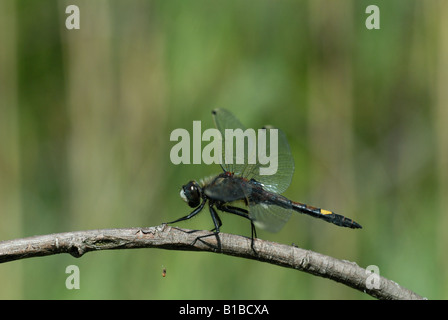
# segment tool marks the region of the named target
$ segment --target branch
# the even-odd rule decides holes
[[[197,231],[182,229],[162,225],[157,227],[122,229],[107,229],[60,233],[5,241],[0,242],[0,263],[32,257],[52,255],[62,253],[68,253],[77,258],[90,251],[118,249],[147,248],[156,248],[172,250],[207,251],[216,251],[217,241],[216,237],[212,236],[201,239],[203,241],[194,241],[198,236],[209,235],[210,231]],[[250,238],[220,232],[219,237],[223,254],[252,259],[302,271],[339,282],[380,299],[422,299],[424,298],[390,280],[380,276],[377,288],[367,288],[368,278],[372,274],[359,266],[355,263],[344,260],[340,260],[311,251],[292,246],[256,239],[254,244],[257,254],[252,251]]]

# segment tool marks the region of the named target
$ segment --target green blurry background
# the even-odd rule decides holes
[[[426,297],[448,299],[448,256],[445,247],[448,242],[448,85],[448,1],[427,0],[359,1],[352,0],[274,1],[208,1],[204,0],[112,1],[0,0],[0,240],[76,230],[154,226],[191,212],[179,197],[179,188],[189,180],[220,172],[219,165],[173,165],[170,161],[170,132],[178,127],[191,130],[193,120],[202,120],[202,130],[213,126],[210,110],[217,107],[230,109],[247,127],[258,128],[268,123],[280,127],[288,137],[297,167],[286,197],[338,212],[358,221],[364,227],[361,231],[342,228],[298,214],[277,235],[258,230],[261,239],[290,244],[354,262],[361,266],[377,265],[382,275]],[[89,299],[363,299],[369,296],[332,281],[272,265],[218,254],[142,249],[89,253],[78,260],[66,254],[0,264],[0,298]],[[223,232],[250,235],[250,224],[236,216],[222,214]],[[65,7],[73,3],[80,7],[81,30],[65,29]],[[367,5],[377,4],[381,11],[381,30],[366,30]],[[73,263],[80,268],[81,290],[67,290],[65,268]],[[178,226],[195,229],[213,227],[208,212]],[[163,266],[168,270],[165,279],[161,275]]]

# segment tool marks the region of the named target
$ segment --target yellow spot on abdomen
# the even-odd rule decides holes
[[[326,215],[333,214],[333,212],[327,210],[321,209],[321,214]]]

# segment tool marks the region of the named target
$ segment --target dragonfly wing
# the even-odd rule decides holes
[[[222,155],[222,161],[221,166],[226,171],[234,173],[242,177],[246,177],[250,172],[255,171],[256,163],[249,163],[248,159],[256,159],[256,135],[251,135],[241,123],[238,119],[234,117],[232,113],[224,109],[214,109],[212,112],[216,128],[220,131],[221,135]],[[244,150],[237,151],[238,144],[235,138],[232,136],[227,135],[227,139],[226,138],[226,129],[232,130],[235,133],[238,129],[244,136]],[[227,134],[231,132],[228,130]]]
[[[291,208],[285,208],[275,205],[268,204],[264,203],[260,203],[256,204],[249,204],[249,215],[252,220],[256,226],[261,228],[270,232],[278,232],[290,218],[292,212]]]
[[[216,128],[220,131],[223,140],[226,141],[226,129],[241,129],[245,135],[245,147],[244,154],[237,157],[236,148],[237,144],[233,142],[233,155],[227,154],[227,160],[231,159],[230,164],[226,159],[226,149],[223,143],[222,154],[222,166],[224,170],[234,173],[249,180],[253,179],[263,184],[264,188],[269,191],[279,193],[283,193],[289,186],[291,182],[294,169],[294,161],[291,154],[290,148],[285,135],[280,129],[274,129],[278,136],[276,147],[270,143],[274,128],[270,127],[265,127],[265,140],[260,143],[260,136],[256,136],[250,135],[243,125],[228,111],[224,109],[216,109],[212,112]],[[266,163],[267,157],[272,158],[277,153],[277,161],[271,159],[271,163],[277,163],[277,169],[275,173],[270,175],[263,175],[260,170],[270,165]],[[263,160],[264,165],[260,161],[260,155],[264,155]],[[253,163],[249,160],[256,159]]]
[[[275,174],[271,175],[262,175],[259,169],[265,167],[259,163],[256,171],[254,169],[252,178],[264,185],[265,190],[281,194],[288,188],[291,183],[294,170],[294,162],[286,136],[280,129],[276,129],[270,126],[267,126],[262,129],[266,129],[266,143],[261,143],[261,148],[257,154],[268,155],[271,157],[277,153],[277,169]],[[276,130],[278,138],[277,149],[271,141],[272,130]]]

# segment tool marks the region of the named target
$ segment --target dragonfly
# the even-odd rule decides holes
[[[258,160],[253,163],[238,161],[235,152],[232,161],[225,162],[225,148],[222,148],[222,160],[220,164],[223,172],[215,176],[197,181],[193,180],[182,186],[180,193],[181,198],[194,210],[187,215],[169,223],[172,224],[192,218],[202,211],[207,204],[214,226],[210,234],[196,238],[193,244],[198,240],[214,235],[217,240],[218,250],[221,250],[221,244],[218,236],[222,223],[217,210],[239,216],[249,220],[251,225],[251,248],[256,253],[254,246],[254,238],[256,238],[256,227],[272,232],[278,232],[289,219],[293,212],[305,214],[339,226],[355,229],[359,229],[363,227],[353,220],[334,212],[291,200],[282,195],[290,185],[294,171],[294,162],[288,142],[284,133],[277,128],[277,147],[278,162],[277,173],[270,175],[260,175],[260,168],[264,166]],[[222,142],[227,143],[225,129],[240,129],[244,131],[247,130],[234,115],[225,109],[214,109],[212,114],[215,125],[221,134]],[[268,136],[272,133],[273,127],[267,126],[263,128]],[[271,152],[270,144],[266,144],[266,154]],[[249,152],[247,148],[244,152]]]

